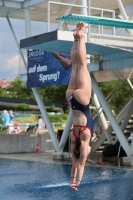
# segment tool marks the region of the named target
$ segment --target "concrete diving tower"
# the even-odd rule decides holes
[[[111,133],[112,129],[115,131],[116,135],[116,139],[119,140],[121,145],[129,157],[133,154],[133,147],[128,145],[128,144],[122,130],[125,128],[133,110],[133,98],[119,115],[116,120],[113,115],[97,83],[97,82],[101,82],[115,80],[133,78],[133,72],[132,74],[133,66],[133,53],[132,49],[126,49],[115,47],[105,45],[101,45],[89,42],[87,42],[87,33],[86,35],[86,44],[87,54],[94,55],[99,55],[100,59],[99,63],[89,63],[89,70],[91,74],[93,91],[93,99],[94,101],[103,125],[104,130],[104,134],[98,139],[96,145],[92,146],[92,151],[95,151],[96,148],[102,144],[106,137],[110,144],[113,144],[117,141],[113,141]],[[50,32],[24,39],[20,41],[20,49],[41,49],[52,52],[66,53],[70,53],[71,48],[73,43],[73,33],[69,31],[65,31],[55,30],[57,31]],[[70,126],[67,121],[62,137],[61,142],[60,140],[58,151],[61,152],[63,148],[69,133],[68,129]],[[112,128],[108,127],[107,123],[102,110],[105,112]],[[123,121],[121,127],[119,126],[119,122]],[[69,123],[72,121],[68,119]],[[125,117],[125,112],[127,114]]]
[[[111,46],[107,45],[101,45],[93,43],[87,43],[87,33],[86,36],[86,46],[87,54],[94,55],[99,55],[100,57],[100,63],[95,63],[89,64],[89,70],[91,74],[92,72],[95,78],[96,78],[97,82],[102,82],[122,79],[133,78],[132,68],[133,66],[133,53],[132,49],[125,49]],[[20,43],[20,48],[23,49],[34,49],[45,50],[51,52],[66,53],[70,53],[73,43],[73,32],[68,31],[54,30],[56,31],[46,33],[21,40]],[[124,58],[124,63],[123,61]]]

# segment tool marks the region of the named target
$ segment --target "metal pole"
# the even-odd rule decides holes
[[[40,109],[41,114],[44,120],[44,121],[46,124],[48,131],[49,134],[52,140],[54,146],[57,152],[59,144],[59,143],[56,137],[56,134],[54,132],[53,127],[49,118],[47,112],[45,108],[45,106],[42,100],[37,88],[32,88],[32,90],[34,94],[35,98]]]
[[[26,37],[30,37],[31,35],[31,28],[30,17],[30,13],[29,8],[25,8],[24,10],[25,20],[25,25]]]
[[[101,34],[103,34],[103,26],[101,26]],[[103,17],[103,10],[101,10],[101,17]]]
[[[81,15],[87,15],[87,2],[86,2],[87,0],[80,0],[80,5],[85,7],[84,8],[83,7],[80,8],[80,13]],[[86,7],[86,8],[85,8]]]
[[[91,76],[93,88],[93,91],[97,94],[99,101],[101,104],[111,124],[121,144],[121,145],[125,151],[128,156],[131,154],[129,146],[123,134],[123,133],[120,128],[113,115],[102,93],[103,92],[101,92],[99,87],[95,80],[96,79],[92,76]]]
[[[87,41],[89,44],[90,40],[90,24],[88,24],[88,28]],[[91,15],[90,6],[90,0],[88,0],[88,15]]]
[[[128,82],[132,90],[133,90],[133,85],[129,79],[127,79]]]
[[[127,125],[132,113],[133,113],[133,98],[130,102],[130,106],[129,107],[125,113],[125,116],[123,122],[121,126],[121,130],[124,131]]]
[[[40,111],[45,122],[51,138],[54,146],[57,152],[59,143],[58,141],[55,134],[51,123],[48,116],[43,102],[37,88],[32,88],[32,90],[34,94],[35,98],[40,109]],[[24,8],[25,19],[25,23],[26,37],[30,37],[31,35],[31,30],[30,17],[30,13],[28,8],[26,8],[25,10]]]
[[[126,13],[123,5],[121,1],[122,0],[116,0],[116,2],[120,10],[122,15],[125,20],[128,20],[128,17]],[[133,31],[129,29],[130,30],[128,30],[131,37],[133,37]]]
[[[125,31],[125,28],[122,28],[118,33],[117,35],[119,36],[120,35]],[[133,20],[133,13],[132,13],[128,20]],[[119,18],[122,19],[123,19],[123,16],[119,15]],[[129,28],[128,30],[128,31],[130,35]]]
[[[68,6],[64,14],[65,15],[69,15],[67,14],[71,11],[72,7],[73,6]],[[61,29],[62,25],[63,25],[64,21],[60,21],[58,26],[57,29]],[[76,0],[71,0],[70,4],[74,4]]]
[[[16,36],[10,21],[8,17],[8,15],[6,18],[12,33],[18,48],[20,52],[20,54],[22,58],[25,68],[26,68],[26,63],[22,50],[21,50]]]
[[[112,14],[112,16],[115,20],[115,10]],[[113,27],[113,35],[115,35],[115,27]]]
[[[66,143],[68,136],[69,135],[72,124],[72,114],[71,110],[70,110],[68,118],[66,123],[65,128],[62,135],[59,145],[58,152],[62,152]]]
[[[50,32],[50,2],[48,0],[47,5],[47,32]]]
[[[107,131],[108,127],[108,126],[107,122],[103,113],[103,111],[101,107],[97,97],[95,93],[93,93],[93,98],[97,111],[102,123],[106,137],[109,143],[112,144],[113,144],[113,140],[111,136],[110,132]]]

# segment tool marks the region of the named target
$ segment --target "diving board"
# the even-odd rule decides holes
[[[66,53],[70,53],[73,43],[73,32],[69,31],[66,31],[57,30],[50,32],[41,34],[41,35],[34,36],[20,40],[20,48],[22,49],[26,49],[45,50],[51,52]],[[106,56],[104,55],[127,53],[131,56],[133,55],[133,51],[131,50],[125,49],[127,50],[118,47],[114,47],[105,45],[101,45],[94,43],[87,43],[87,34],[85,34],[86,45],[86,49],[88,54],[93,55]]]
[[[116,19],[108,18],[93,16],[82,15],[76,14],[71,14],[64,16],[63,16],[55,19],[58,20],[70,22],[78,22],[83,21],[84,23],[98,25],[109,26],[114,27],[125,28],[129,29],[133,29],[133,21],[125,20]]]

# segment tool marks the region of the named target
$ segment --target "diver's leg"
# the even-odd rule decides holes
[[[91,148],[89,148],[88,143],[90,139],[90,130],[87,134],[86,132],[86,139],[87,139],[86,141],[82,140],[81,141],[80,150],[80,154],[79,163],[77,169],[77,186],[79,185],[81,180],[82,180],[82,177],[84,172],[84,168],[88,154],[90,153]]]
[[[71,56],[72,68],[72,72],[70,80],[67,91],[66,92],[66,99],[67,99],[72,95],[73,95],[74,92],[77,88],[77,77],[78,67],[77,52],[79,40],[77,37],[77,33],[80,29],[79,22],[76,27],[76,29],[73,34],[74,38],[74,42],[71,50]]]
[[[77,54],[78,62],[78,66],[77,83],[77,89],[74,93],[75,98],[81,103],[86,105],[87,104],[89,103],[91,94],[91,80],[89,72],[87,68],[86,58],[86,54],[85,37],[85,24],[82,22],[80,22],[81,27],[79,31],[76,32],[76,38],[79,38],[78,49]]]

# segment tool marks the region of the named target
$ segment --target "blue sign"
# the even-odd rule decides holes
[[[63,54],[53,53],[42,50],[29,50],[28,53],[28,61],[27,76],[28,74],[27,83],[27,87],[29,88],[46,86],[59,85],[64,84],[68,84],[71,75],[72,67],[70,57],[68,54]]]

